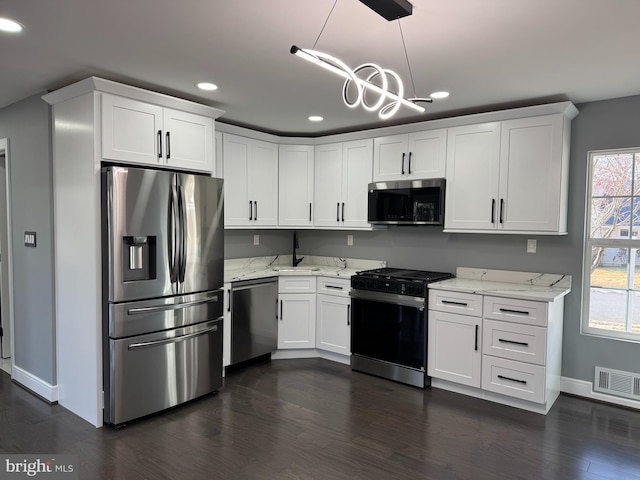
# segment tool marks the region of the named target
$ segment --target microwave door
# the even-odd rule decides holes
[[[223,180],[202,175],[178,174],[176,183],[179,196],[180,211],[180,232],[182,245],[181,254],[178,260],[178,268],[179,292],[185,294],[220,289],[223,285],[224,256],[223,251],[224,236],[223,207]]]
[[[108,272],[108,301],[117,302],[174,295],[178,293],[175,272],[176,250],[175,189],[175,173],[135,168],[114,166],[103,168],[103,227],[105,272]]]

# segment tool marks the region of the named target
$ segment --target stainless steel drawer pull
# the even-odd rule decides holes
[[[515,379],[501,375],[497,375],[497,378],[523,384],[524,384],[528,383],[524,380]]]
[[[530,345],[526,342],[522,342],[510,340],[499,338],[498,341],[503,343],[507,343],[517,345],[527,346]]]
[[[127,310],[127,315],[132,315],[148,313],[160,311],[174,310],[179,309],[186,308],[203,304],[218,301],[218,297],[217,295],[213,297],[208,297],[204,299],[195,301],[176,304],[171,304],[159,306],[147,307],[132,308]]]
[[[478,351],[478,339],[479,329],[479,325],[475,325],[475,346],[474,350],[477,351]]]
[[[326,285],[327,290],[328,289],[343,290],[343,288],[342,286]]]
[[[446,300],[442,300],[441,303],[444,304],[449,305],[466,306],[464,307],[468,306],[468,303],[451,301]]]
[[[170,344],[180,342],[192,338],[207,334],[207,333],[216,332],[218,328],[216,325],[208,329],[202,331],[189,334],[173,338],[155,341],[148,342],[144,342],[136,343],[128,345],[129,350],[152,347]]]
[[[499,309],[501,312],[508,313],[512,313],[525,315],[529,315],[531,313],[527,311],[514,310],[512,309],[501,308]]]

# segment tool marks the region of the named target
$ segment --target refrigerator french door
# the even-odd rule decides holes
[[[105,423],[120,424],[171,407],[219,389],[222,384],[223,223],[222,180],[206,176],[121,166],[110,166],[102,168],[103,220],[103,308]]]

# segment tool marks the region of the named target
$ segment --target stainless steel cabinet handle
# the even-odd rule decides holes
[[[351,305],[349,303],[347,306],[347,325],[350,326],[351,324],[351,313],[350,309]]]
[[[339,214],[340,208],[340,204],[338,201],[337,206],[337,211],[336,218],[337,216],[336,221],[339,222],[340,220]]]
[[[345,204],[343,201],[342,206],[342,219],[341,219],[343,223],[345,220]]]
[[[253,219],[253,202],[251,201],[249,201],[250,212],[249,216],[249,220],[252,221]]]
[[[531,312],[518,310],[504,308],[500,308],[499,311],[501,312],[508,313],[512,313],[525,315],[529,315],[530,313]]]
[[[258,214],[257,201],[254,201],[254,209],[255,207],[254,214],[254,220],[257,221],[258,219]]]
[[[132,308],[127,310],[127,315],[133,315],[149,313],[161,311],[176,310],[218,301],[218,297],[216,294],[215,296],[195,301],[176,304],[171,304],[159,306],[143,307]],[[230,312],[230,306],[229,309]]]
[[[227,311],[230,312],[231,312],[231,291],[229,288],[228,293],[228,306]]]
[[[519,383],[524,384],[528,383],[524,380],[521,380],[508,377],[501,375],[497,375],[497,378]]]
[[[155,341],[147,342],[141,342],[128,345],[128,350],[152,347],[175,343],[199,336],[204,335],[211,332],[216,332],[218,328],[216,324],[214,326],[208,329],[202,331],[189,334],[173,338]]]
[[[158,158],[162,158],[162,131],[160,130],[159,129],[157,133],[158,141]]]
[[[492,199],[491,212],[491,222],[492,224],[495,223],[495,199]]]
[[[411,174],[411,166],[412,152],[409,152],[408,163],[408,174]]]
[[[276,306],[276,321],[279,317],[278,316],[278,301],[276,298],[275,302]]]
[[[283,302],[284,301],[280,300],[280,320],[283,320]]]
[[[309,206],[309,220],[311,223],[312,219],[312,204],[310,201]]]
[[[503,217],[504,203],[504,199],[501,198],[500,201],[500,209],[499,220],[500,224],[504,224]]]
[[[475,325],[475,346],[474,350],[477,351],[478,349],[478,341],[479,325]]]
[[[405,173],[404,164],[405,158],[405,154],[403,151],[402,155],[401,172],[402,175],[406,174]]]
[[[503,343],[507,343],[517,345],[526,346],[530,345],[526,342],[523,342],[515,341],[499,338],[498,341]]]
[[[328,289],[343,290],[343,287],[341,286],[330,285],[326,285],[327,290]]]
[[[170,145],[170,132],[166,132],[166,148],[167,152],[166,154],[166,158],[169,159],[171,158]]]

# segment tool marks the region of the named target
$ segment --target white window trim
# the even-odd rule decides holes
[[[640,147],[628,148],[597,150],[589,151],[587,155],[586,195],[585,202],[585,226],[583,238],[583,275],[582,290],[581,333],[588,335],[638,343],[640,343],[640,334],[602,329],[589,326],[589,315],[591,279],[591,252],[593,246],[598,246],[620,248],[633,248],[640,249],[640,236],[634,240],[632,235],[626,239],[590,239],[591,225],[591,212],[593,156],[608,155],[628,153],[640,156]],[[633,228],[629,227],[630,233]]]

